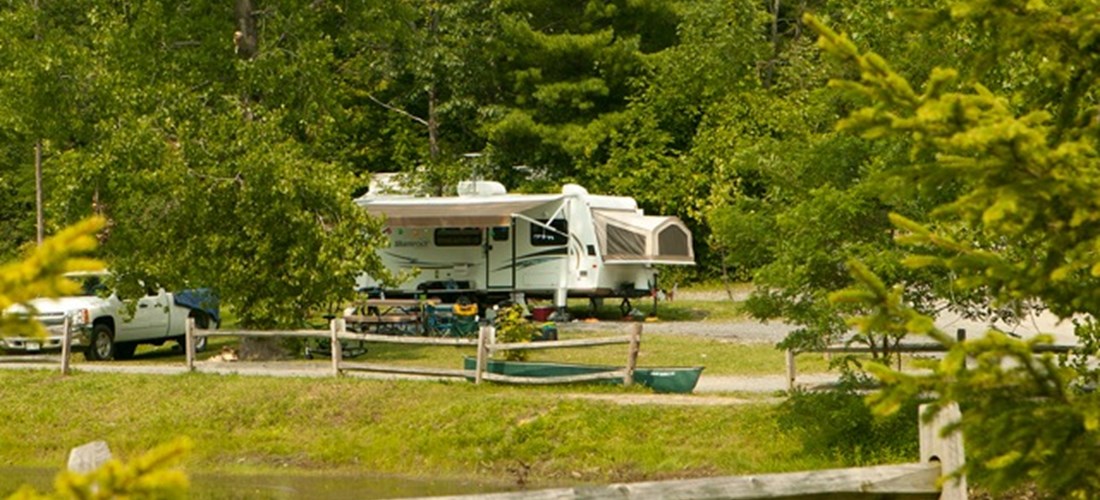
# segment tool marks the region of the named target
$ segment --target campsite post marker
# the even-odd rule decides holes
[[[345,320],[342,318],[333,318],[330,323],[331,339],[332,371],[334,376],[339,377],[341,373],[340,367],[340,363],[342,359],[342,346],[339,339],[340,335],[345,329]]]
[[[71,327],[72,321],[70,317],[66,316],[64,320],[62,344],[61,363],[61,374],[64,376],[69,374],[70,368],[71,338],[72,340]]]
[[[623,385],[626,387],[633,385],[634,379],[634,375],[636,367],[640,344],[640,339],[642,331],[642,323],[633,323],[631,326],[629,349],[627,364],[623,381]]]
[[[487,347],[488,338],[493,334],[492,329],[495,328],[491,325],[484,325],[479,328],[477,356],[475,372],[475,384],[480,384],[482,379],[482,375],[486,367]]]
[[[187,319],[187,326],[185,332],[185,341],[186,363],[188,371],[194,371],[195,343],[194,336],[195,320],[192,316]]]

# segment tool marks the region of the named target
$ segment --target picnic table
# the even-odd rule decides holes
[[[427,315],[426,310],[427,306],[438,304],[439,300],[431,299],[426,300],[416,299],[365,299],[355,305],[354,314],[346,315],[345,321],[350,329],[369,333],[411,335],[420,335],[424,333]]]
[[[344,318],[347,329],[354,332],[392,335],[425,335],[429,330],[429,318],[428,309],[440,301],[433,299],[376,299],[372,298],[359,301],[353,305],[351,314],[346,314]],[[355,357],[368,351],[363,341],[341,341],[344,357]],[[306,345],[305,356],[311,359],[313,354],[329,355],[331,351],[330,341],[325,339],[317,339],[314,345]]]

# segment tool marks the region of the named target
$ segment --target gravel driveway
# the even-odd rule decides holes
[[[761,323],[749,321],[726,322],[690,321],[643,322],[643,334],[648,333],[671,335],[687,335],[711,338],[718,338],[749,343],[767,343],[774,344],[784,339],[794,327],[780,322]],[[613,321],[589,323],[581,321],[573,321],[566,323],[559,323],[558,328],[562,331],[589,332],[622,332],[630,323]]]

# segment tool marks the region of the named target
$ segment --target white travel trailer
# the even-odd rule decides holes
[[[411,278],[392,289],[381,290],[388,296],[426,296],[454,297],[465,294],[486,305],[510,298],[552,298],[559,309],[565,306],[567,297],[585,297],[598,300],[607,297],[635,298],[652,295],[657,287],[657,265],[694,265],[691,231],[676,216],[646,216],[631,197],[591,195],[584,188],[571,184],[563,186],[561,194],[509,194],[499,182],[462,182],[455,197],[421,197],[369,193],[355,201],[375,216],[384,217],[391,244],[380,251],[384,266],[393,273],[405,272]],[[361,290],[378,289],[378,283],[365,275],[357,285]]]

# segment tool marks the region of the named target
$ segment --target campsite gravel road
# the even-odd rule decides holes
[[[675,322],[647,322],[643,324],[643,332],[668,335],[686,335],[725,339],[732,341],[751,343],[779,343],[794,327],[780,322],[763,323],[746,321],[732,322],[678,321]],[[625,330],[630,322],[606,322],[588,323],[580,321],[558,324],[560,330],[591,332]]]

